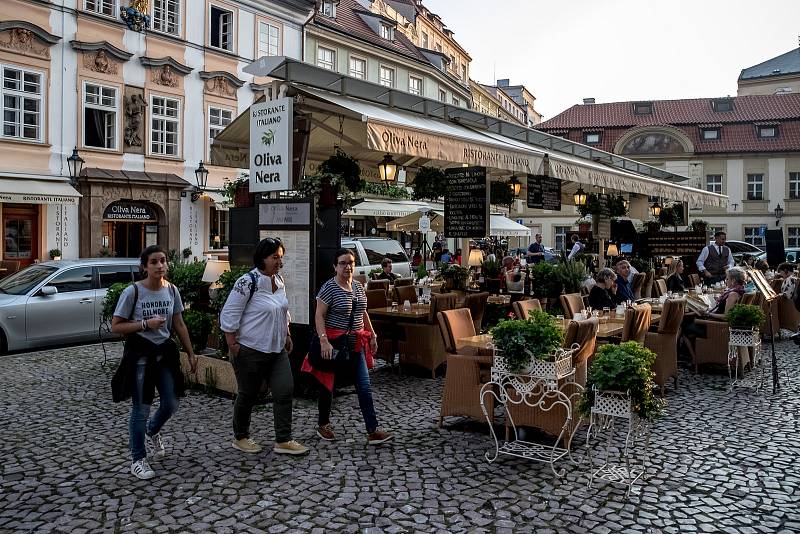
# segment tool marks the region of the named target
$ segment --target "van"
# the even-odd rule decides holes
[[[385,258],[391,259],[393,266],[392,272],[402,277],[411,277],[410,261],[406,253],[398,241],[386,238],[360,237],[342,238],[341,247],[353,250],[355,257],[355,267],[354,274],[361,274],[369,276],[370,271],[381,267],[381,261]]]

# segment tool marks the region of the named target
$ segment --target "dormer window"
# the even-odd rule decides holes
[[[653,103],[648,101],[649,102],[633,102],[633,110],[635,115],[651,115],[653,111]]]
[[[327,17],[332,18],[336,17],[336,2],[323,0],[320,4],[319,13]]]
[[[712,100],[712,109],[716,112],[729,112],[734,110],[734,104],[732,98],[721,98]]]
[[[707,141],[720,139],[720,128],[716,127],[706,127],[701,129],[701,135],[702,139]]]
[[[774,138],[778,136],[778,125],[756,125],[758,136],[760,138]]]
[[[380,23],[380,34],[381,38],[392,41],[394,38],[394,29],[390,24]]]
[[[599,132],[586,132],[584,135],[584,140],[585,144],[596,144],[600,143],[601,136]]]

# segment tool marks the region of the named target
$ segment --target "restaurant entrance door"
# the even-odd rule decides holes
[[[20,261],[20,268],[26,267],[39,258],[39,237],[38,230],[39,206],[28,204],[3,204],[3,230],[4,236],[3,259]]]

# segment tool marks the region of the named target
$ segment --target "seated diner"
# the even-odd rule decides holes
[[[614,299],[617,290],[616,283],[617,274],[611,268],[603,268],[594,277],[595,283],[592,287],[589,293],[589,305],[594,309],[615,308],[616,304]]]

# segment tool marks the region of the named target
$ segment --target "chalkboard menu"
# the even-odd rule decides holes
[[[557,178],[543,175],[527,175],[527,207],[534,208],[560,211],[561,207],[561,180]]]
[[[445,236],[452,238],[484,237],[489,235],[489,205],[487,175],[485,167],[462,167],[445,170],[446,181],[445,212]]]

